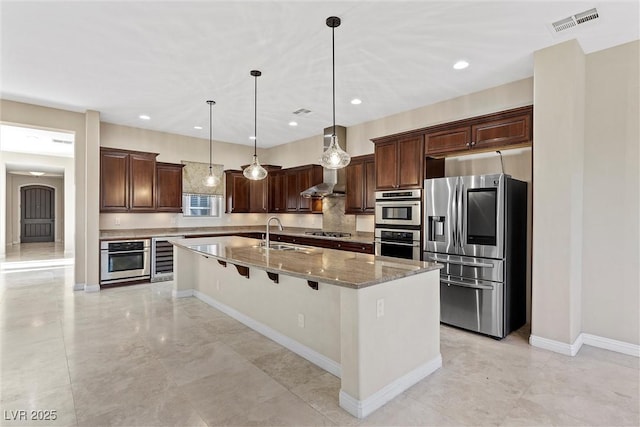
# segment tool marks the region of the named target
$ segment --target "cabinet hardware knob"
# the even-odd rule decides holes
[[[470,143],[466,143],[466,146],[469,147],[470,147]]]
[[[477,143],[472,141],[471,144],[471,146],[475,146],[476,144]]]

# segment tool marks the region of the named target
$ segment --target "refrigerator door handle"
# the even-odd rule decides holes
[[[443,259],[440,259],[436,257],[433,257],[434,260],[440,262],[445,262],[451,264],[466,266],[470,267],[485,268],[494,268],[494,265],[489,263],[475,262],[455,261]]]
[[[494,287],[490,285],[472,284],[446,279],[441,278],[440,282],[445,284],[464,287],[475,289],[490,290],[494,290]]]
[[[453,243],[453,247],[456,248],[457,246],[457,220],[458,198],[458,187],[456,182],[453,199],[453,205],[451,209],[452,217],[451,225],[452,231]]]
[[[458,246],[460,250],[459,253],[463,253],[462,248],[463,250],[463,219],[464,205],[463,207],[464,199],[464,188],[462,180],[459,180],[458,191],[458,211],[456,216],[457,222],[457,227],[456,225],[458,236]]]

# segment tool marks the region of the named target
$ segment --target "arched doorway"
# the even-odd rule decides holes
[[[53,242],[55,231],[55,189],[46,186],[30,185],[22,187],[20,191],[21,195],[21,230],[20,239],[21,243],[38,242]]]

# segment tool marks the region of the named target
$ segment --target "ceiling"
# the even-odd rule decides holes
[[[265,148],[316,135],[331,124],[331,29],[324,24],[327,16],[337,15],[343,22],[335,31],[336,65],[336,124],[350,126],[534,75],[533,51],[577,37],[586,54],[639,38],[639,2],[525,1],[287,1],[110,1],[0,1],[1,57],[0,93],[2,98],[82,112],[88,109],[100,111],[102,121],[208,139],[209,108],[205,100],[215,100],[213,127],[214,140],[253,145],[254,83],[249,70],[258,69],[264,74],[258,78],[258,146]],[[600,19],[553,35],[550,23],[597,6]],[[461,58],[472,64],[467,69],[456,71],[451,66]],[[302,108],[312,112],[301,116],[292,113]],[[363,104],[351,105],[352,98],[360,98]],[[288,125],[293,119],[299,123],[295,128]],[[140,120],[142,114],[150,116],[150,120]]]

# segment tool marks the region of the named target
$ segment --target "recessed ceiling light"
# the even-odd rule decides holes
[[[467,61],[463,60],[458,60],[453,66],[453,68],[457,70],[461,70],[466,68],[470,65],[469,64]]]
[[[362,103],[362,100],[358,99],[359,98],[355,98],[351,100],[351,104],[356,105],[358,105]]]
[[[194,126],[194,129],[198,130],[202,130],[204,128],[201,126]]]
[[[29,173],[34,176],[41,176],[45,174],[44,172],[38,171],[30,171]]]
[[[142,114],[144,115],[140,115],[139,118],[143,120],[150,120],[150,116],[146,115]]]
[[[289,123],[289,127],[290,126],[294,127],[298,125],[298,123],[294,121],[290,121]]]

